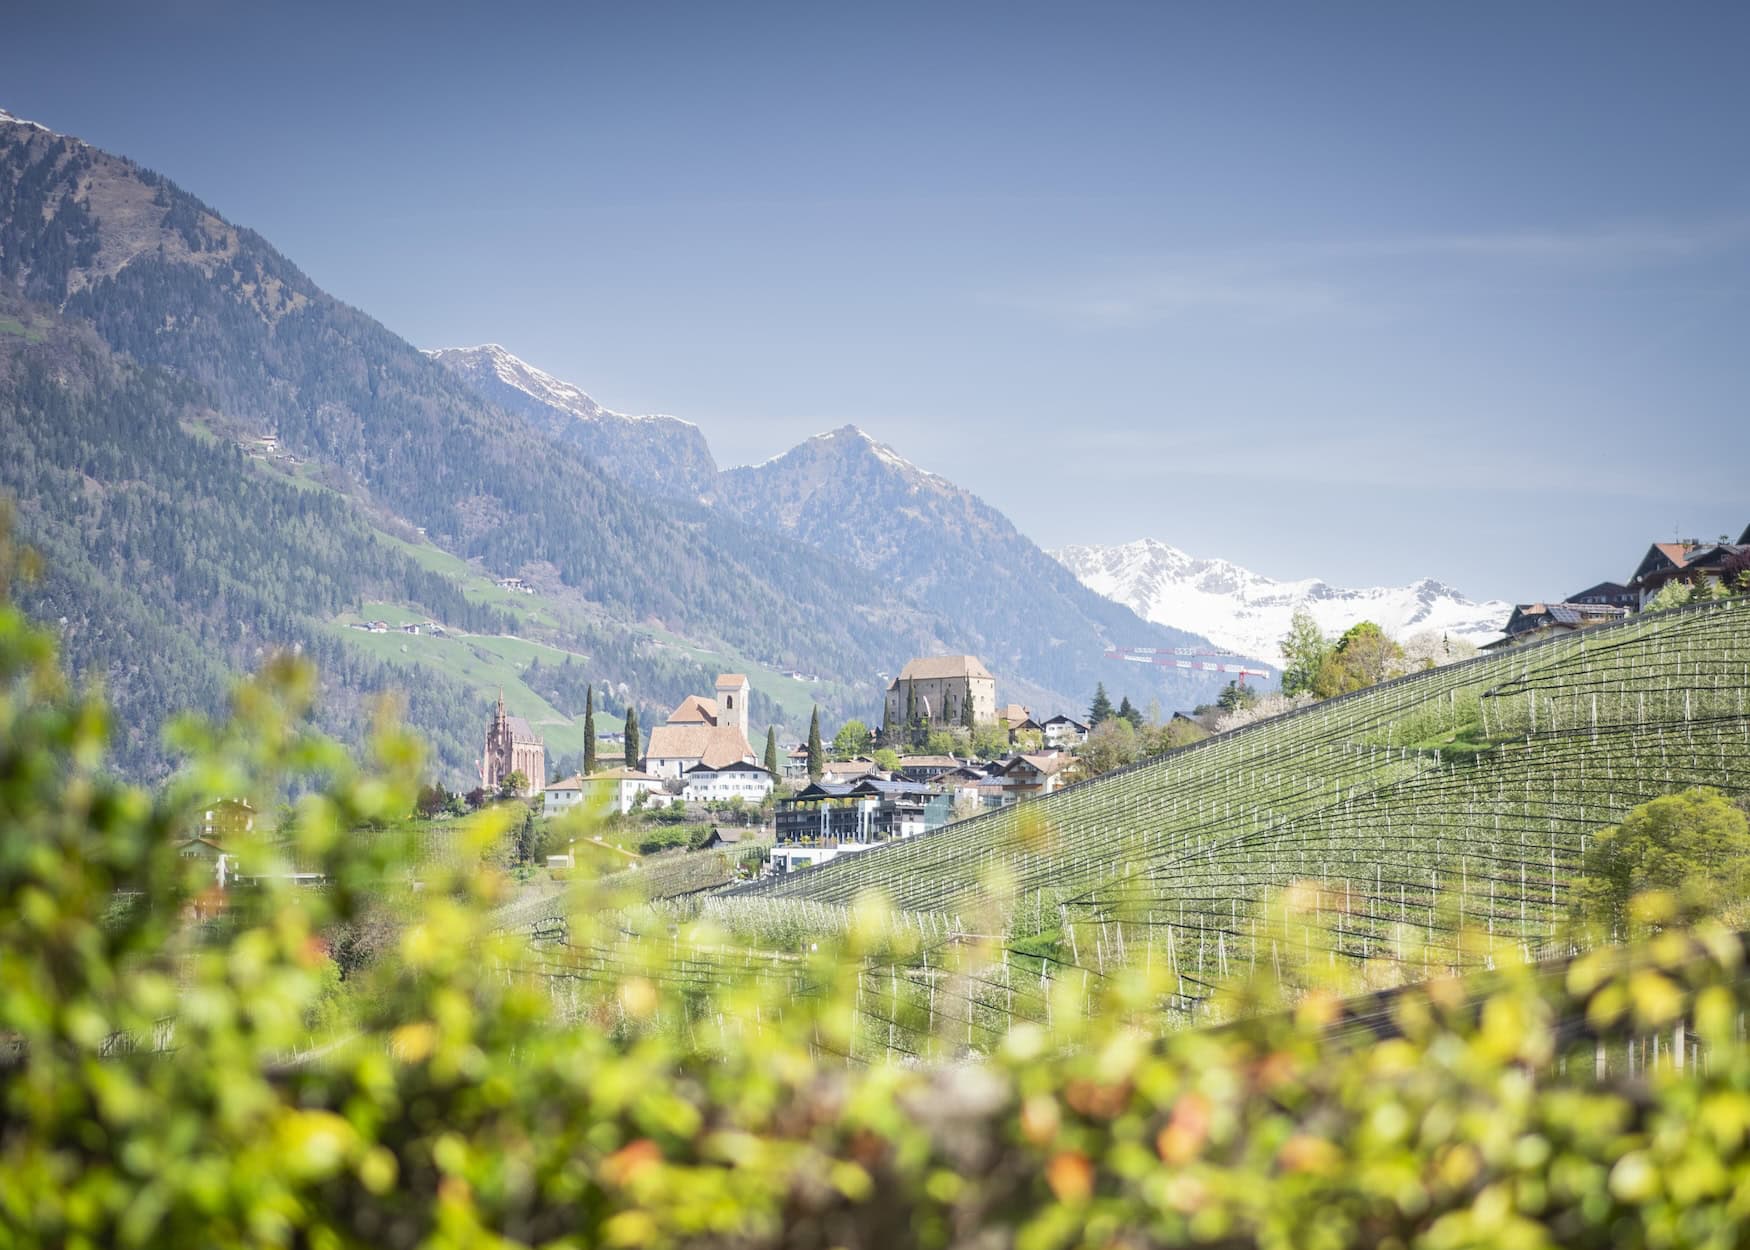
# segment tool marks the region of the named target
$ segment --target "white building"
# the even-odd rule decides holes
[[[715,767],[702,763],[685,771],[683,797],[690,802],[730,801],[740,797],[748,806],[758,805],[774,790],[775,780],[764,767],[744,761]]]
[[[786,873],[827,863],[840,856],[852,854],[868,849],[866,844],[848,842],[834,845],[808,845],[778,844],[770,851],[771,861],[777,873]]]
[[[1063,714],[1058,714],[1043,722],[1041,727],[1044,744],[1048,750],[1068,750],[1084,742],[1089,734],[1088,726]]]
[[[614,811],[622,815],[630,813],[640,793],[660,792],[665,784],[662,778],[634,770],[618,768],[586,776],[574,776],[548,786],[545,791],[545,812],[550,815],[561,814],[587,802],[602,812]]]
[[[744,674],[720,674],[716,680],[716,699],[689,695],[669,716],[664,724],[653,729],[644,762],[644,772],[662,778],[681,779],[688,770],[703,764],[716,769],[739,762],[755,763],[755,756],[747,738],[750,685]]]

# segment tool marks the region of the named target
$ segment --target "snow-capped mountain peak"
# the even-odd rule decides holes
[[[694,424],[666,414],[629,414],[606,408],[573,383],[567,382],[521,359],[499,344],[489,343],[465,348],[424,349],[424,354],[458,371],[488,372],[502,383],[549,407],[560,409],[586,421],[611,420],[677,422],[684,425]]]
[[[1089,588],[1131,608],[1147,620],[1206,636],[1224,648],[1277,665],[1282,663],[1280,640],[1287,633],[1293,613],[1304,606],[1327,634],[1335,634],[1362,620],[1370,620],[1401,639],[1430,629],[1477,644],[1497,637],[1513,606],[1501,601],[1474,602],[1438,580],[1426,578],[1401,587],[1339,588],[1317,577],[1288,581],[1267,578],[1222,558],[1198,558],[1158,540],[1145,539],[1118,546],[1070,546],[1051,553]]]
[[[702,433],[694,423],[665,414],[631,415],[603,407],[581,388],[526,362],[499,344],[490,343],[464,348],[427,349],[424,354],[461,378],[494,403],[532,418],[540,427],[582,448],[609,472],[630,483],[664,493],[696,497],[708,491],[718,471]]]
[[[14,115],[5,109],[0,107],[0,124],[7,124],[18,125],[32,128],[51,134],[57,133],[40,123]]]

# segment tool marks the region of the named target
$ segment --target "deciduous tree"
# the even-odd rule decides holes
[[[857,719],[850,719],[843,723],[834,738],[834,751],[837,758],[846,759],[867,754],[872,745],[872,733],[865,723]]]
[[[1325,658],[1333,647],[1309,611],[1301,607],[1294,612],[1288,633],[1282,638],[1281,645],[1286,663],[1282,676],[1283,695],[1292,696],[1311,689]]]
[[[1742,899],[1750,885],[1750,818],[1716,789],[1696,788],[1654,799],[1631,810],[1620,824],[1602,831],[1588,848],[1583,863],[1584,876],[1578,891],[1587,918],[1625,937],[1631,920],[1630,900],[1651,890],[1671,893],[1691,912],[1710,911],[1727,899]]]

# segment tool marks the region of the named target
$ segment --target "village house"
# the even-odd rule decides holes
[[[1630,613],[1627,608],[1599,604],[1569,603],[1549,604],[1537,603],[1516,606],[1512,615],[1503,628],[1503,637],[1484,645],[1483,650],[1501,650],[1561,633],[1567,633],[1622,619]]]
[[[756,763],[748,738],[748,702],[751,691],[748,679],[742,674],[720,674],[716,680],[716,699],[689,694],[671,713],[664,724],[652,730],[642,770],[655,776],[680,781],[688,770],[703,764],[717,769],[739,762]]]
[[[1566,597],[1562,602],[1583,605],[1620,607],[1634,612],[1639,606],[1638,593],[1621,584],[1606,581]]]
[[[700,764],[687,770],[683,775],[684,787],[681,796],[688,802],[715,802],[742,799],[748,806],[758,806],[774,790],[775,780],[764,767],[747,761],[737,761],[723,766]]]
[[[961,767],[962,761],[951,755],[913,755],[900,757],[897,775],[902,780],[925,784],[932,784],[942,775]]]
[[[812,784],[796,795],[777,804],[775,841],[771,861],[778,872],[787,872],[827,862],[843,854],[856,853],[886,841],[916,836],[949,823],[952,803],[946,792],[914,783],[866,778],[852,785]]]
[[[1049,750],[1067,750],[1079,745],[1088,738],[1089,726],[1061,713],[1044,721],[1041,726],[1043,744]]]
[[[992,772],[990,780],[996,782],[1003,802],[1011,802],[1052,794],[1065,784],[1067,771],[1073,758],[1063,752],[1049,751],[1016,756],[1005,762]]]
[[[584,776],[577,775],[549,785],[546,790],[545,810],[550,815],[564,813],[584,803],[623,815],[632,811],[640,795],[664,790],[664,779],[640,771],[620,767]]]
[[[912,659],[890,685],[885,696],[882,734],[885,741],[896,742],[921,729],[925,732],[969,725],[989,724],[996,720],[995,680],[975,656],[960,655]]]
[[[1697,539],[1651,544],[1626,586],[1637,595],[1636,607],[1642,608],[1667,585],[1674,581],[1692,584],[1703,578],[1717,581],[1730,579],[1750,565],[1750,526],[1736,543],[1722,542],[1705,543]]]
[[[1031,710],[1020,704],[1011,702],[1003,707],[998,714],[999,722],[1012,733],[1033,719]]]
[[[820,780],[831,784],[848,784],[866,778],[881,776],[878,766],[871,758],[859,756],[850,760],[822,761]]]
[[[519,773],[525,782],[519,794],[531,796],[542,788],[547,775],[543,740],[534,732],[526,718],[507,714],[502,690],[500,690],[496,710],[487,730],[481,765],[481,787],[489,793],[496,792],[513,773]]]
[[[204,807],[194,837],[223,843],[226,839],[253,832],[255,825],[255,809],[246,799],[223,798]]]
[[[809,766],[808,753],[805,745],[797,745],[788,750],[782,757],[780,763],[784,783],[807,782],[809,775]]]

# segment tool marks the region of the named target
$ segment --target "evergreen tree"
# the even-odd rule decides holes
[[[821,738],[819,710],[817,705],[812,714],[807,744],[808,770],[811,781],[818,781],[822,774],[824,761],[824,751]]]
[[[1141,729],[1143,725],[1143,716],[1140,710],[1134,706],[1126,695],[1122,699],[1116,715],[1127,721],[1136,729]]]
[[[775,733],[775,727],[769,726],[765,747],[763,765],[770,774],[776,779],[781,777],[779,766]]]
[[[624,765],[629,770],[636,770],[639,762],[641,741],[639,724],[635,707],[629,703],[627,709],[624,727]]]
[[[1257,698],[1255,691],[1239,682],[1231,680],[1223,689],[1216,703],[1223,711],[1231,712],[1248,708],[1256,704]]]
[[[962,726],[970,732],[975,728],[975,720],[972,700],[969,698],[964,701],[962,708]]]
[[[1088,723],[1091,730],[1114,715],[1114,710],[1102,681],[1098,685],[1088,713]]]
[[[584,750],[583,771],[586,776],[597,772],[597,747],[594,717],[593,694],[593,685],[586,694],[586,706],[584,724]]]

